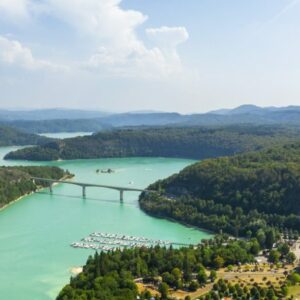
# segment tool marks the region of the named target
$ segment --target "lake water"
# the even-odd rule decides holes
[[[94,133],[90,132],[63,132],[59,133],[44,133],[39,135],[44,136],[51,138],[56,138],[60,139],[71,138],[75,137],[80,136],[92,135]]]
[[[70,243],[77,241],[95,231],[133,235],[155,239],[162,239],[186,243],[197,243],[203,238],[208,238],[209,234],[168,221],[151,217],[142,212],[138,206],[138,194],[133,192],[125,192],[123,205],[119,201],[119,193],[113,190],[94,188],[87,188],[87,199],[81,199],[81,188],[71,185],[63,184],[54,187],[54,194],[50,195],[47,190],[26,197],[0,212],[0,298],[7,300],[51,300],[55,298],[61,288],[68,282],[71,275],[70,269],[84,264],[89,254],[95,253],[93,250],[75,249],[70,247]],[[83,182],[87,182],[144,188],[158,179],[167,177],[195,161],[183,159],[151,158],[123,158],[121,159],[108,159],[65,161],[46,163],[67,169],[76,175],[75,180]],[[0,165],[25,165],[38,163],[5,161],[1,160],[6,153],[19,147],[1,147],[0,152]],[[111,168],[117,171],[112,174],[96,174],[95,169]]]

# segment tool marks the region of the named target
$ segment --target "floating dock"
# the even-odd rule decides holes
[[[138,237],[127,235],[115,234],[107,233],[95,232],[84,238],[79,242],[75,242],[70,245],[74,248],[91,249],[98,250],[107,251],[119,249],[139,247],[150,247],[158,245],[159,246],[169,246],[173,245],[180,246],[187,246],[191,244],[178,243],[170,241],[149,239],[145,237]]]

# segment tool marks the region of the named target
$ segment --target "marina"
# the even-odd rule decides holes
[[[157,240],[151,239],[144,237],[138,237],[127,235],[96,232],[95,232],[84,238],[79,242],[75,242],[70,245],[74,248],[91,249],[105,251],[127,248],[140,247],[164,246],[179,245],[183,246],[187,246],[190,244],[180,244],[175,242],[164,240]]]

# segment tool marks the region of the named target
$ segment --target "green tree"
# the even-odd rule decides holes
[[[162,278],[163,282],[167,283],[170,286],[174,286],[176,281],[176,279],[173,275],[168,272],[165,272],[162,274]]]
[[[199,287],[199,284],[195,281],[191,281],[191,283],[189,285],[189,290],[192,292],[196,291]]]
[[[224,265],[224,259],[220,256],[218,255],[213,261],[214,267],[217,269],[222,268]]]
[[[197,275],[197,279],[200,285],[206,284],[207,280],[207,276],[204,268],[203,268],[201,269],[200,269]]]
[[[263,229],[259,229],[256,234],[256,237],[261,247],[264,247],[266,242],[266,235]]]
[[[276,240],[276,238],[275,233],[273,229],[271,229],[266,232],[266,243],[265,241],[266,246],[268,249],[272,249],[274,244]]]
[[[165,282],[162,282],[159,286],[159,291],[161,295],[161,299],[166,300],[164,299],[168,299],[169,289],[168,283],[167,285]]]
[[[269,254],[268,261],[272,263],[276,263],[275,264],[279,262],[280,256],[280,255],[279,251],[275,250],[271,250]]]
[[[288,287],[284,285],[284,286],[281,287],[281,292],[283,296],[287,296],[288,294]]]
[[[182,279],[182,273],[179,268],[173,268],[172,272],[171,272],[173,276],[174,276],[176,280],[178,280]]]
[[[286,243],[281,243],[280,245],[279,243],[277,250],[278,248],[278,251],[282,254],[280,255],[285,256],[289,253],[290,249],[289,245]]]
[[[300,283],[300,274],[299,274],[295,272],[291,273],[288,277],[288,281],[293,285],[297,285],[296,284]]]
[[[289,264],[290,264],[294,263],[296,259],[296,255],[292,252],[290,252],[286,255],[286,259]]]
[[[258,239],[252,239],[251,242],[250,252],[254,255],[256,256],[256,254],[257,256],[260,250],[260,245],[258,241],[256,240]]]
[[[217,278],[217,272],[214,270],[213,269],[210,273],[209,279],[210,277],[211,282],[214,282]]]
[[[191,280],[192,276],[192,265],[190,259],[190,257],[186,254],[184,258],[183,265],[183,277],[186,282],[189,282]]]
[[[271,288],[269,288],[267,292],[266,297],[268,300],[273,300],[275,296],[275,293],[273,289]]]

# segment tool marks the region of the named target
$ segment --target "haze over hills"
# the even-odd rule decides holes
[[[185,115],[178,113],[171,112],[173,113],[162,112],[138,114],[133,113],[115,114],[107,116],[102,119],[105,123],[116,127],[123,126],[138,126],[142,125],[149,126],[169,125],[190,126],[212,126],[238,124],[277,124],[300,125],[300,106],[291,106],[279,108],[271,107],[264,108],[253,105],[244,105],[233,109],[225,109],[199,114],[193,114]]]
[[[175,124],[180,123],[188,116],[182,115],[178,113],[160,112],[150,113],[127,113],[111,115],[103,118],[102,120],[106,123],[116,127],[129,126],[157,126]]]
[[[19,130],[24,131],[28,133],[34,133],[38,134],[47,133],[72,132],[96,132],[112,128],[112,126],[108,124],[103,123],[102,119],[96,118],[97,119],[91,118],[93,119],[60,119],[38,120],[26,120],[4,121],[0,121],[0,125],[13,128]]]
[[[261,115],[266,114],[272,112],[277,112],[282,111],[280,112],[295,111],[300,111],[300,106],[296,106],[278,107],[261,107],[254,105],[248,104],[247,104],[231,109],[221,109],[213,111],[209,113],[224,115],[245,114],[257,114]]]
[[[64,131],[71,132],[84,131],[88,132],[92,131],[95,132],[109,129],[113,127],[144,126],[178,126],[182,127],[189,126],[219,126],[239,124],[273,125],[280,124],[296,126],[300,126],[300,106],[274,107],[266,107],[264,108],[253,105],[244,105],[231,109],[222,109],[200,114],[194,114],[186,115],[174,112],[139,111],[122,113],[105,113],[98,111],[70,110],[66,109],[56,109],[25,111],[0,111],[0,124],[33,133],[60,132]]]
[[[97,118],[102,117],[107,115],[109,113],[98,111],[86,110],[74,109],[54,108],[49,109],[45,109],[25,110],[12,110],[0,109],[0,121],[28,120],[32,121],[33,120],[43,120],[64,119],[86,119]]]

